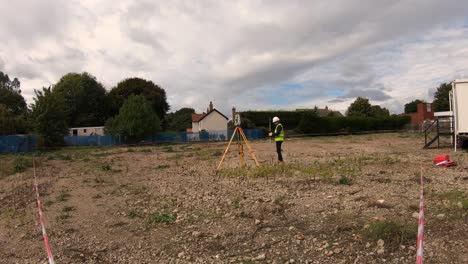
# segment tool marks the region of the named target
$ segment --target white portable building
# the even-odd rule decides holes
[[[452,90],[449,95],[450,109],[453,113],[454,129],[454,135],[455,143],[454,141],[455,151],[457,150],[457,144],[458,140],[463,138],[468,137],[468,79],[458,79],[452,82]]]

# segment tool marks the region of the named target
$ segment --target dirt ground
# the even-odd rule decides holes
[[[255,169],[246,148],[247,169],[238,168],[239,161],[235,145],[229,153],[221,171],[216,175],[215,169],[227,143],[103,148],[73,148],[39,154],[36,161],[47,231],[56,263],[414,263],[420,187],[419,180],[422,167],[425,183],[425,263],[468,263],[468,153],[443,149],[422,150],[423,138],[412,134],[379,134],[373,135],[309,138],[288,140],[283,144],[285,165],[275,164],[275,144],[268,141],[251,142],[261,166]],[[0,161],[0,263],[48,263],[38,221],[37,207],[33,187],[33,171],[29,155],[24,156],[21,165],[14,155],[2,155]],[[435,154],[447,153],[459,165],[449,168],[435,167],[432,162]]]

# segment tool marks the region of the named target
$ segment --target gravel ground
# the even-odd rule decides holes
[[[36,158],[47,229],[56,263],[414,263],[419,195],[419,181],[422,169],[425,182],[425,263],[468,263],[468,207],[468,156],[466,152],[453,153],[451,149],[422,150],[423,138],[410,134],[379,134],[374,135],[328,137],[288,140],[283,144],[285,165],[275,164],[275,145],[267,141],[251,142],[261,167],[255,168],[246,150],[247,168],[240,168],[235,145],[229,153],[221,171],[214,172],[227,143],[219,143],[118,148],[75,148],[45,153]],[[13,174],[16,156],[2,155],[0,161],[0,263],[47,263],[39,225],[33,188],[33,168]],[[458,166],[447,168],[435,167],[432,162],[435,154],[449,153]]]

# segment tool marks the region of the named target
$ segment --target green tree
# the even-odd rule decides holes
[[[373,117],[379,118],[388,117],[390,116],[390,114],[389,110],[378,105],[372,105],[371,107],[371,111],[370,116]]]
[[[63,97],[66,107],[67,121],[68,127],[98,126],[102,126],[109,116],[109,103],[105,88],[97,81],[95,77],[85,72],[81,74],[75,73],[69,73],[63,76],[57,84],[52,89],[53,93],[57,94]]]
[[[22,95],[21,96],[20,83],[17,78],[10,80],[9,76],[0,71],[0,104],[3,104],[7,109],[7,110],[15,115],[25,114],[27,111],[27,106],[25,101]]]
[[[126,99],[127,99],[132,95],[143,95],[150,103],[152,108],[161,120],[165,119],[166,114],[170,107],[167,101],[166,94],[165,90],[152,82],[144,79],[138,78],[130,78],[124,80],[117,84],[117,86],[110,91],[109,95],[112,105],[112,116],[116,114]]]
[[[20,94],[21,93],[20,86],[20,81],[16,78],[15,78],[12,80],[11,81],[8,75],[0,71],[0,88],[5,88],[12,91],[16,92]]]
[[[369,103],[369,99],[360,97],[359,97],[348,107],[347,112],[347,116],[356,116],[367,117],[371,116],[372,110],[371,104]]]
[[[435,112],[442,111],[448,111],[450,110],[449,101],[449,92],[451,91],[452,87],[450,83],[442,83],[437,89],[437,90],[434,95],[433,107]]]
[[[109,119],[106,123],[105,129],[106,133],[115,136],[120,136],[125,141],[135,141],[143,139],[148,136],[153,135],[161,131],[160,120],[156,113],[152,110],[151,103],[142,95],[131,95],[124,103],[120,109],[118,115],[114,118]]]
[[[48,147],[59,146],[63,145],[64,141],[63,137],[68,134],[67,117],[65,110],[65,102],[61,96],[52,92],[50,87],[48,88],[44,88],[40,91],[35,90],[35,95],[34,102],[32,106],[32,116],[34,131],[41,136],[41,144]]]
[[[416,113],[417,111],[417,105],[421,103],[426,103],[426,102],[422,100],[416,99],[404,105],[404,112],[405,114],[412,113]]]
[[[192,122],[192,116],[195,112],[196,111],[192,108],[182,108],[173,113],[169,113],[166,118],[166,123],[167,125],[166,130],[169,131],[173,131],[182,132],[186,131],[187,128],[191,128]]]

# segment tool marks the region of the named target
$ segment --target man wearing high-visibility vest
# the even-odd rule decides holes
[[[283,159],[281,151],[281,146],[284,140],[284,131],[283,126],[280,122],[280,120],[279,118],[275,116],[273,119],[273,123],[275,127],[274,131],[269,133],[269,136],[274,138],[275,144],[276,142],[276,149],[278,156],[278,160],[280,163],[283,162]]]

